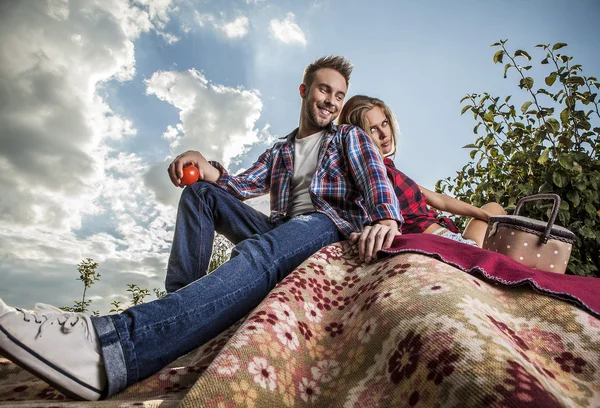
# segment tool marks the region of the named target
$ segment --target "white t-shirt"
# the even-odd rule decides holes
[[[292,217],[296,215],[307,213],[315,211],[309,192],[312,179],[316,171],[318,156],[321,144],[325,131],[322,131],[299,139],[295,139],[294,146],[294,172],[292,180],[292,198],[290,207],[287,213],[288,216]]]

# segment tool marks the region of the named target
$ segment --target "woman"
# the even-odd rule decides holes
[[[503,208],[497,203],[487,203],[481,209],[446,195],[434,192],[420,186],[394,166],[393,162],[389,157],[396,152],[396,122],[393,114],[389,108],[382,100],[362,95],[356,95],[349,99],[343,107],[338,120],[340,124],[351,124],[360,127],[371,137],[382,153],[389,177],[398,198],[405,222],[402,227],[402,233],[430,233],[464,243],[481,247],[486,233],[488,220],[491,216],[506,214]],[[462,234],[449,218],[441,217],[439,213],[429,207],[453,214],[472,218]],[[357,240],[356,235],[352,240]]]

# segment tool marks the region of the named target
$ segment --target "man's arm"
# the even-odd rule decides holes
[[[358,243],[360,259],[366,262],[370,262],[378,250],[390,247],[394,237],[400,233],[399,229],[403,221],[395,193],[389,181],[384,163],[373,141],[360,128],[351,127],[344,140],[344,146],[349,165],[351,175],[364,198],[370,218],[374,224],[365,226],[361,234],[355,233],[351,235],[351,241]]]
[[[188,151],[178,156],[170,165],[168,169],[169,176],[174,185],[182,187],[181,183],[182,171],[183,167],[189,164],[193,164],[200,170],[200,179],[214,183],[220,187],[232,193],[238,198],[242,200],[263,195],[269,192],[271,175],[271,165],[272,149],[267,149],[251,167],[239,175],[231,176],[227,171],[220,163],[206,160],[200,152],[194,151]]]

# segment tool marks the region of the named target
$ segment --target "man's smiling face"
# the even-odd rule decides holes
[[[307,129],[311,131],[309,134],[321,131],[337,118],[342,106],[347,90],[346,82],[342,74],[335,70],[330,68],[323,68],[316,71],[312,84],[308,88],[305,84],[301,85],[301,90],[303,94],[302,112],[301,115]]]

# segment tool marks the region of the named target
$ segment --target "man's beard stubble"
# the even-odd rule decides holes
[[[317,104],[313,110],[312,105],[307,101],[305,104],[305,112],[307,113],[307,117],[311,126],[313,126],[317,129],[322,130],[328,128],[331,123],[334,122],[338,115],[332,114],[331,119],[322,125],[319,123],[317,110],[320,109]]]

